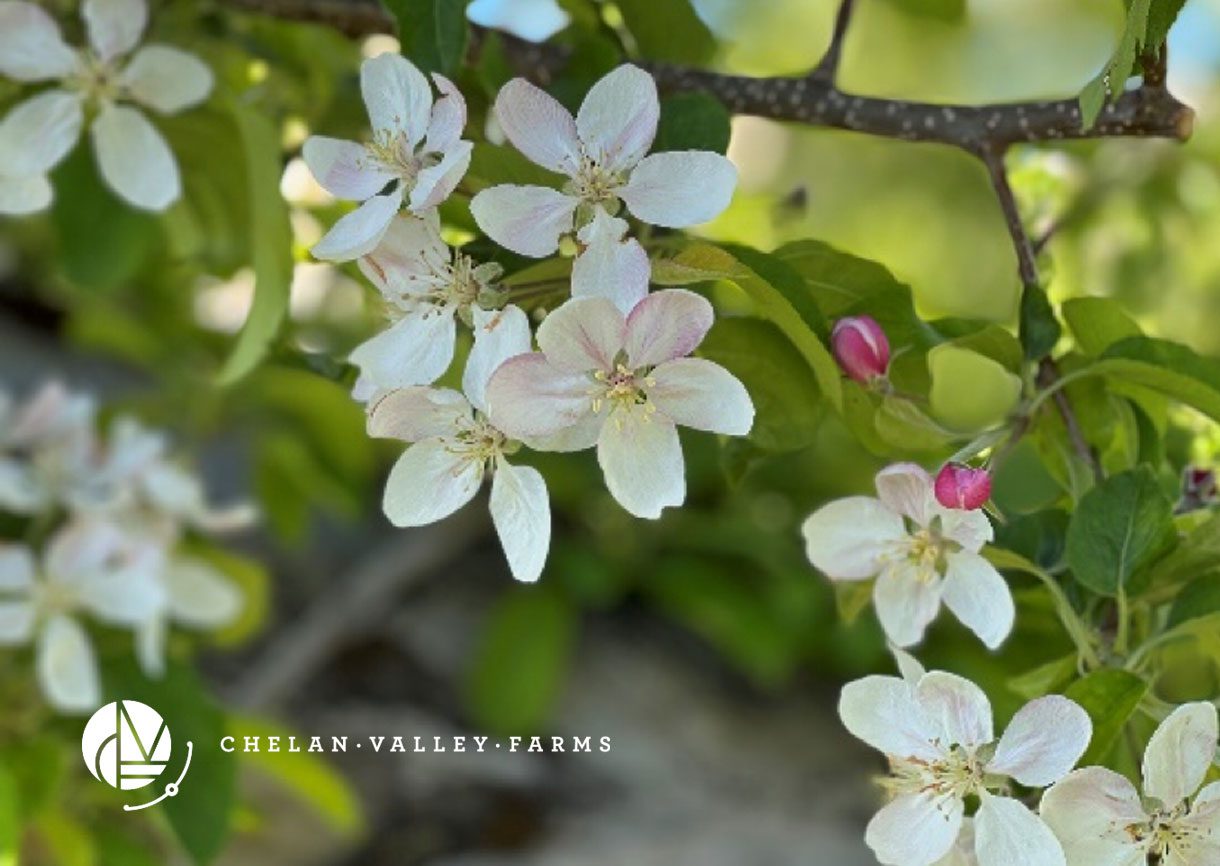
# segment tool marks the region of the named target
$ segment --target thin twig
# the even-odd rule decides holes
[[[822,79],[831,85],[835,83],[841,58],[843,44],[854,10],[855,0],[842,0],[837,13],[831,39],[827,50],[819,64],[811,73],[811,77]]]
[[[1016,253],[1019,274],[1023,285],[1026,289],[1039,286],[1039,281],[1035,251],[1023,224],[1016,199],[1008,179],[1003,157],[1003,150],[993,147],[979,148],[978,155],[986,167],[1002,211]]]

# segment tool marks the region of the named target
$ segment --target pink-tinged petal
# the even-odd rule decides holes
[[[552,189],[544,187],[513,185],[499,185],[479,192],[471,202],[471,213],[481,230],[499,245],[519,254],[539,258],[551,255],[558,249],[560,236],[572,230],[573,215],[579,200]]]
[[[0,3],[0,75],[22,82],[32,82],[65,78],[73,73],[77,65],[76,53],[63,40],[57,23],[43,8],[34,3],[6,0]]]
[[[854,736],[873,748],[889,756],[934,761],[944,757],[944,751],[935,742],[940,732],[930,723],[909,682],[895,677],[872,675],[849,683],[843,687],[838,704],[838,713],[846,729]]]
[[[1196,702],[1181,705],[1163,721],[1154,733],[1146,748],[1142,768],[1145,794],[1160,801],[1167,808],[1173,808],[1197,791],[1202,784],[1216,754],[1218,734],[1218,719],[1216,706],[1206,702]]]
[[[642,246],[634,239],[622,240],[628,227],[624,221],[610,216],[601,208],[597,208],[591,223],[580,230],[578,237],[587,246],[574,260],[572,272],[572,298],[602,297],[612,301],[625,316],[647,295],[651,271],[648,257]]]
[[[44,210],[49,207],[53,199],[53,190],[46,175],[34,175],[22,178],[11,178],[0,175],[0,214],[12,216],[23,216]]]
[[[670,360],[688,355],[702,340],[714,322],[714,312],[710,303],[698,294],[682,289],[669,289],[652,293],[634,307],[627,319],[625,343],[629,364],[632,368],[651,367]]]
[[[1000,573],[983,557],[964,549],[948,555],[942,598],[945,604],[961,622],[977,635],[988,648],[996,649],[1011,632],[1015,618],[1015,607],[1009,588]]]
[[[374,133],[403,134],[407,148],[412,150],[425,137],[430,120],[433,97],[427,78],[407,59],[396,53],[384,53],[364,61],[361,67],[361,90]]]
[[[500,366],[492,376],[486,390],[488,413],[494,425],[510,437],[522,440],[533,440],[553,436],[583,421],[592,413],[590,391],[591,380],[587,375],[564,372],[550,365],[542,353],[535,352],[510,359]]]
[[[383,511],[392,524],[399,527],[424,526],[446,518],[470,501],[483,483],[484,467],[482,460],[472,459],[451,448],[450,443],[440,439],[428,439],[411,446],[394,465],[387,480],[383,498]]]
[[[430,384],[442,375],[452,362],[456,336],[456,329],[452,311],[433,308],[423,308],[426,312],[412,312],[386,330],[379,333],[353,350],[349,358],[350,362],[361,368],[362,374],[380,390]]]
[[[700,430],[734,436],[747,436],[753,423],[754,407],[747,391],[740,381],[721,366],[702,358],[681,358],[658,365],[649,376],[654,384],[646,387],[647,394],[659,410],[678,424]]]
[[[530,42],[543,42],[567,26],[571,18],[555,0],[474,0],[467,8],[467,16],[470,21],[481,26],[506,32]]]
[[[602,298],[571,299],[547,315],[537,330],[538,347],[556,369],[571,373],[614,370],[614,359],[623,347],[625,325],[623,316],[611,302]]]
[[[647,412],[644,406],[613,409],[603,427],[598,440],[598,460],[611,495],[633,516],[649,519],[659,519],[664,508],[683,504],[686,490],[683,457],[677,432],[672,422],[663,416]]]
[[[432,77],[440,96],[432,107],[424,148],[425,152],[446,153],[457,144],[465,125],[467,117],[467,106],[463,95],[453,82],[438,73],[433,73]]]
[[[869,823],[866,831],[865,842],[884,866],[931,866],[947,854],[953,846],[961,830],[963,820],[964,806],[961,799],[949,796],[938,797],[930,793],[901,795],[882,808]]]
[[[867,383],[876,378],[886,376],[890,357],[890,348],[886,334],[877,322],[869,315],[843,317],[834,324],[830,340],[834,355],[844,373],[855,381]]]
[[[1101,767],[1088,767],[1071,773],[1048,790],[1042,798],[1038,812],[1060,842],[1070,866],[1090,866],[1097,863],[1106,866],[1147,866],[1147,844],[1134,839],[1128,828],[1148,821],[1138,793],[1129,780],[1117,773]]]
[[[918,526],[925,527],[930,523],[935,503],[932,477],[921,467],[912,463],[897,463],[882,469],[874,479],[879,499],[895,512],[909,518]]]
[[[986,694],[974,683],[962,677],[942,671],[931,671],[921,678],[916,687],[916,698],[942,746],[960,745],[971,749],[994,742],[994,730],[991,706]]]
[[[937,500],[943,507],[955,510],[972,510],[982,508],[991,497],[992,482],[990,472],[985,468],[975,468],[961,463],[951,462],[944,465],[936,477],[934,487]]]
[[[356,259],[373,251],[384,236],[402,203],[401,191],[397,187],[391,194],[374,196],[336,222],[322,239],[310,250],[314,257],[323,260],[341,262]]]
[[[873,598],[876,613],[888,639],[899,647],[908,647],[920,642],[928,625],[934,620],[939,610],[941,598],[941,586],[939,580],[927,580],[908,562],[902,561],[891,564],[882,571],[874,587]]]
[[[365,145],[323,136],[310,136],[303,145],[302,156],[318,183],[331,194],[342,199],[361,201],[372,198],[396,177],[382,168],[370,158]]]
[[[148,10],[146,0],[85,0],[81,8],[81,15],[86,25],[90,44],[101,59],[107,61],[131,51],[138,43],[147,23]]]
[[[164,211],[181,196],[181,180],[173,153],[159,131],[137,109],[120,105],[109,105],[104,107],[93,123],[91,130],[94,148],[102,177],[116,194],[134,207],[152,211]]]
[[[1058,695],[1049,695],[1029,702],[1014,715],[998,744],[996,752],[986,768],[988,772],[1010,776],[1024,786],[1037,788],[1047,787],[1065,777],[1084,753],[1092,736],[1092,723],[1087,713],[1074,701]]]
[[[706,222],[721,214],[730,203],[737,180],[737,170],[730,161],[717,153],[698,151],[658,153],[645,157],[633,170],[627,184],[620,190],[620,196],[634,216],[653,225],[680,228]]]
[[[547,490],[541,474],[533,467],[516,467],[499,458],[493,478],[489,504],[494,525],[514,579],[525,582],[534,582],[540,576],[548,554],[551,534],[551,517]]]
[[[123,71],[119,80],[134,100],[162,114],[173,114],[202,103],[212,90],[214,79],[211,69],[203,61],[191,54],[168,46],[147,44],[136,53]]]
[[[79,138],[83,119],[83,112],[80,99],[77,95],[61,90],[49,90],[21,102],[0,120],[0,168],[5,176],[17,178],[44,174],[63,159],[74,147]]]
[[[536,437],[522,437],[524,444],[534,451],[562,453],[569,453],[584,450],[595,446],[599,437],[604,421],[602,416],[589,412],[581,417],[576,423],[549,435]]]
[[[976,839],[975,848],[979,863],[988,866],[1068,866],[1061,844],[1049,827],[1022,803],[1012,798],[983,793],[979,810],[974,819]]]
[[[440,235],[438,214],[434,211],[422,216],[402,212],[393,217],[383,237],[372,251],[359,259],[357,265],[363,275],[388,299],[397,300],[412,296],[427,294],[434,289],[437,275],[446,271],[452,259],[452,252]]]
[[[510,358],[531,352],[531,333],[527,315],[518,307],[510,305],[501,310],[488,311],[477,308],[472,309],[474,344],[469,354],[463,377],[463,390],[473,406],[487,415],[488,410],[486,398],[487,384],[497,369]]]
[[[586,153],[596,162],[611,171],[620,171],[636,165],[651,146],[656,135],[660,114],[656,85],[651,75],[634,65],[624,64],[613,70],[594,84],[587,94],[576,116],[577,131]]]
[[[575,121],[565,107],[544,91],[521,78],[510,80],[500,91],[495,101],[495,115],[505,136],[524,155],[533,162],[547,169],[571,176],[580,164],[581,148]]]
[[[444,154],[441,162],[420,172],[410,195],[409,209],[417,214],[438,206],[446,200],[457,187],[469,167],[473,145],[467,141],[459,141]]]
[[[472,419],[472,407],[462,395],[451,389],[430,388],[420,386],[392,390],[380,397],[368,410],[367,433],[372,438],[391,438],[413,443],[426,439],[450,436],[458,430],[459,426]]]
[[[833,580],[862,580],[872,578],[880,572],[886,555],[898,544],[907,540],[906,530],[901,517],[887,508],[878,500],[865,497],[850,497],[829,502],[808,517],[802,526],[807,555],[812,565]]]

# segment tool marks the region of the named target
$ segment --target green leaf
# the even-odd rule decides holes
[[[1126,312],[1121,303],[1112,298],[1088,297],[1071,299],[1063,304],[1062,311],[1077,344],[1084,353],[1094,357],[1102,354],[1109,346],[1127,338],[1141,335],[1140,328]]]
[[[874,421],[879,437],[895,448],[910,452],[933,452],[942,450],[952,442],[962,437],[946,429],[924,413],[912,401],[892,395],[885,395]]]
[[[65,755],[58,741],[51,735],[24,736],[0,749],[0,768],[14,779],[18,787],[22,820],[28,820],[48,808],[54,801],[65,775]],[[4,860],[0,856],[0,866]]]
[[[653,148],[653,152],[666,151],[701,150],[723,154],[727,152],[731,130],[731,115],[719,100],[705,93],[687,93],[668,96],[661,100],[661,111],[658,129]]]
[[[465,12],[469,0],[386,0],[386,5],[398,22],[400,41],[404,54],[424,72],[438,72],[452,77],[461,64],[465,54],[469,33]]]
[[[287,206],[279,191],[282,170],[280,140],[277,128],[266,116],[251,106],[234,102],[230,108],[240,137],[246,168],[255,290],[250,312],[233,349],[218,377],[220,384],[230,384],[243,377],[256,367],[266,354],[286,313],[292,276],[292,236]]]
[[[1077,765],[1082,766],[1102,764],[1120,736],[1124,727],[1148,691],[1148,684],[1134,674],[1119,669],[1103,669],[1091,673],[1069,686],[1063,695],[1075,701],[1088,713],[1093,724],[1093,735],[1089,747]]]
[[[1174,601],[1166,626],[1171,629],[1193,620],[1214,615],[1220,612],[1220,575],[1206,575],[1187,584]]]
[[[1169,341],[1145,337],[1130,337],[1107,347],[1100,360],[1089,368],[1090,375],[1107,375],[1117,384],[1134,384],[1150,388],[1200,411],[1215,420],[1220,420],[1220,362],[1199,356],[1186,346]]]
[[[696,14],[689,0],[619,0],[616,4],[643,57],[680,63],[699,64],[711,59],[717,44],[709,29]]]
[[[1054,348],[1062,333],[1062,329],[1056,317],[1045,291],[1041,286],[1031,285],[1024,289],[1021,297],[1020,314],[1020,339],[1026,359],[1036,360],[1049,354]]]
[[[1088,492],[1081,500],[1069,526],[1066,550],[1067,562],[1077,580],[1086,587],[1103,595],[1114,596],[1124,589],[1135,573],[1148,563],[1172,535],[1172,505],[1149,468],[1140,467],[1108,478]]]
[[[959,22],[965,19],[967,11],[967,0],[888,0],[891,4],[901,9],[909,15],[951,23]]]
[[[568,602],[545,587],[531,587],[509,591],[491,612],[466,683],[467,704],[475,721],[486,729],[507,734],[534,733],[543,725],[562,687],[568,668],[576,627],[576,614]]]
[[[0,763],[0,866],[17,866],[21,846],[22,824],[21,793],[17,780],[7,767]]]
[[[1019,675],[1010,678],[1006,684],[1009,689],[1027,700],[1032,700],[1052,693],[1056,693],[1075,677],[1079,661],[1077,654],[1073,653],[1038,666]]]
[[[933,415],[942,423],[953,430],[968,433],[987,429],[1004,421],[1017,405],[1021,394],[1021,380],[993,358],[948,342],[928,351],[927,362],[932,385],[929,397]]]
[[[1144,44],[1150,47],[1156,47],[1165,43],[1171,28],[1184,6],[1187,0],[1153,0],[1148,13],[1146,36]]]
[[[1110,60],[1097,77],[1082,90],[1079,99],[1082,117],[1082,127],[1087,130],[1093,127],[1107,96],[1116,97],[1123,92],[1127,79],[1132,76],[1140,53],[1147,45],[1150,7],[1152,0],[1129,0],[1126,22],[1119,44]]]
[[[1149,584],[1161,591],[1166,591],[1191,579],[1220,567],[1220,518],[1213,517],[1192,530],[1173,551],[1155,564],[1150,571]]]

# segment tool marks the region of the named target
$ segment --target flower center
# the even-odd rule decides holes
[[[648,369],[630,370],[621,358],[616,361],[614,369],[610,371],[598,370],[592,374],[594,382],[588,393],[592,400],[592,411],[597,415],[607,406],[612,415],[621,410],[630,410],[639,406],[644,407],[646,417],[657,410],[649,400],[645,388],[655,386],[655,380],[648,374]]]
[[[1147,848],[1148,852],[1158,858],[1158,862],[1164,862],[1172,853],[1184,860],[1189,859],[1189,855],[1196,842],[1203,838],[1206,834],[1198,828],[1192,826],[1184,821],[1188,810],[1188,804],[1184,802],[1171,809],[1161,809],[1153,813],[1148,822],[1129,826],[1126,830],[1136,842],[1143,843]]]
[[[384,170],[397,176],[409,191],[414,185],[420,172],[436,165],[441,161],[441,155],[433,152],[416,152],[412,150],[405,135],[401,132],[383,130],[375,134],[373,141],[366,145],[366,151],[370,158]]]
[[[486,420],[480,413],[473,418],[462,418],[457,422],[456,431],[447,441],[447,448],[450,452],[460,456],[469,461],[476,461],[484,467],[505,451],[508,441],[504,434]]]
[[[582,157],[581,163],[568,185],[568,192],[588,204],[595,204],[616,201],[618,191],[625,183],[624,175],[609,170],[587,155]]]
[[[981,794],[987,788],[982,761],[976,752],[955,745],[942,757],[934,761],[912,758],[891,758],[891,776],[881,782],[892,795],[928,793],[938,797],[961,799],[971,794]]]
[[[95,105],[116,100],[124,94],[124,88],[120,81],[120,70],[115,64],[104,61],[90,52],[81,52],[77,69],[65,82],[68,89],[79,92],[85,100]]]

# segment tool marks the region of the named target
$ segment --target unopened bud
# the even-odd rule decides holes
[[[844,372],[854,381],[865,382],[885,376],[890,358],[890,348],[888,340],[880,325],[871,317],[863,315],[842,318],[836,322],[831,335],[831,341],[834,354]]]
[[[934,486],[936,498],[941,505],[947,508],[962,510],[972,510],[982,507],[991,497],[991,477],[986,469],[974,468],[958,463],[948,463],[940,471],[936,477]]]

